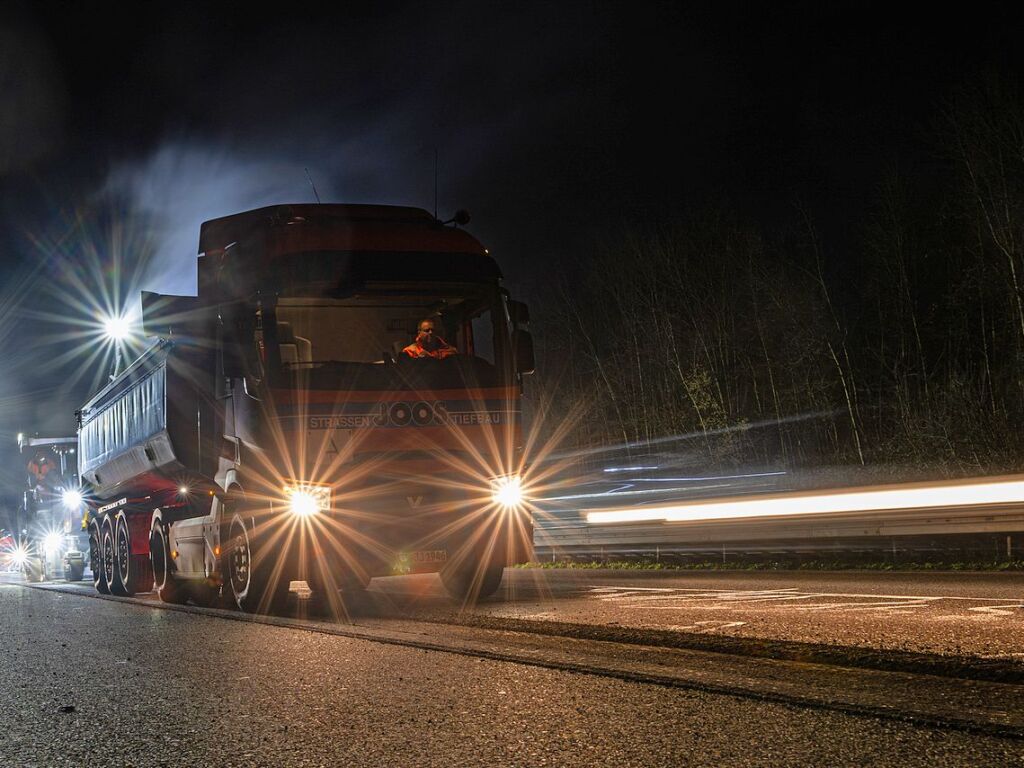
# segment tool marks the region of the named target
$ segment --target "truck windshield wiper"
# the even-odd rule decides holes
[[[329,359],[324,360],[302,361],[290,361],[281,363],[283,366],[292,369],[306,367],[315,367],[319,368],[326,367],[334,367],[352,365],[371,365],[394,364],[394,359],[383,358],[385,359],[374,361],[360,361]]]
[[[316,367],[326,366],[352,364],[355,361],[349,361],[329,359],[327,360],[297,361],[289,361],[281,363],[285,366],[290,367],[302,367],[306,366],[311,367],[318,366]]]

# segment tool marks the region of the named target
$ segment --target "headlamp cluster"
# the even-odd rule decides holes
[[[331,490],[329,486],[319,485],[299,484],[286,486],[284,490],[287,498],[290,512],[299,517],[310,517],[322,511],[329,511],[331,504]]]
[[[493,502],[503,509],[510,509],[518,507],[524,502],[524,494],[521,478],[516,474],[491,479],[491,497]]]

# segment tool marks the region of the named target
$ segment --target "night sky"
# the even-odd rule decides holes
[[[6,365],[0,376],[0,441],[11,442],[16,431],[72,432],[74,408],[89,394],[89,376],[74,376],[81,359],[59,360],[77,342],[61,337],[61,321],[82,311],[70,302],[66,265],[87,232],[101,267],[116,250],[130,279],[119,290],[192,291],[198,227],[203,220],[270,203],[312,201],[307,167],[324,201],[434,205],[434,152],[439,158],[438,212],[444,219],[461,207],[474,215],[470,228],[495,253],[515,290],[532,296],[553,265],[582,263],[601,232],[626,222],[660,222],[719,200],[768,225],[798,200],[811,207],[833,239],[839,241],[888,167],[927,161],[930,124],[952,89],[994,75],[1015,82],[1021,66],[1020,26],[1008,11],[968,7],[971,17],[856,3],[747,7],[729,4],[555,3],[334,4],[327,10],[282,3],[257,13],[252,2],[220,5],[6,3],[0,14],[0,270],[0,345]]]

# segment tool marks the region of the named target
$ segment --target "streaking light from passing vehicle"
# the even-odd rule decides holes
[[[1024,480],[1005,481],[884,487],[799,493],[693,502],[645,508],[591,511],[586,514],[587,521],[594,524],[650,522],[692,522],[739,518],[892,510],[903,510],[1024,503]]]

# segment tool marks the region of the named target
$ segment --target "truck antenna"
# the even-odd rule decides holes
[[[308,167],[304,169],[308,180],[311,186],[314,196],[318,205],[321,203],[320,198],[310,174]]]

